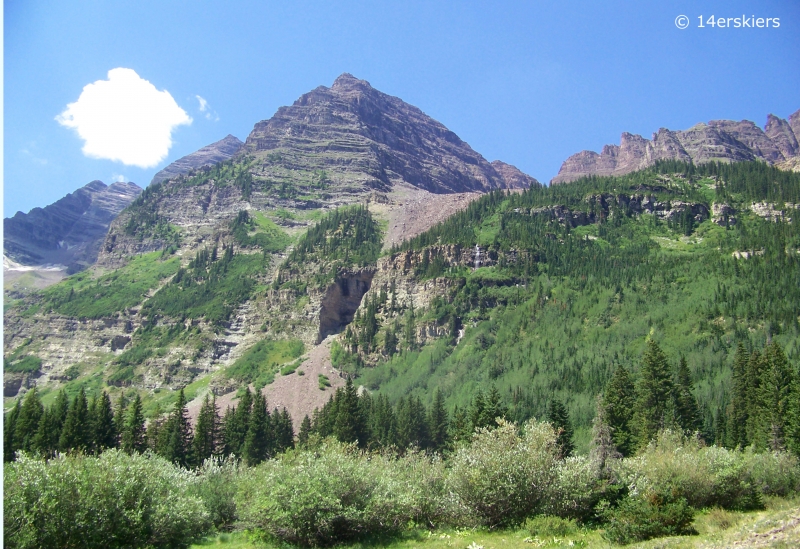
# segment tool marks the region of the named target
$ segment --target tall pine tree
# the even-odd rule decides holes
[[[602,399],[602,406],[606,423],[610,430],[611,436],[617,450],[624,456],[628,456],[632,454],[635,448],[635,437],[633,431],[633,415],[636,399],[635,388],[626,368],[620,365],[616,369],[604,392]]]
[[[645,447],[651,439],[655,437],[659,430],[668,426],[668,419],[675,416],[672,398],[674,387],[667,357],[652,337],[647,340],[647,347],[644,354],[639,383],[637,387],[637,397],[634,412],[633,422],[636,435],[638,447]]]

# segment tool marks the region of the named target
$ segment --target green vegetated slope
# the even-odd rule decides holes
[[[158,287],[161,281],[176,273],[180,265],[179,259],[160,252],[152,252],[135,258],[122,268],[98,276],[96,272],[86,271],[71,276],[59,283],[43,291],[38,303],[28,310],[28,314],[35,312],[52,312],[78,318],[101,318],[140,304],[145,298],[149,291]]]
[[[688,361],[701,407],[706,437],[713,441],[729,399],[731,362],[739,340],[750,349],[760,349],[769,337],[782,345],[792,365],[798,360],[798,312],[800,308],[800,225],[788,221],[795,211],[785,205],[800,203],[800,175],[780,171],[759,163],[688,165],[671,162],[618,178],[586,178],[567,184],[509,195],[498,191],[479,199],[462,212],[392,251],[417,250],[440,244],[459,244],[465,253],[481,242],[485,256],[495,258],[492,265],[475,270],[451,265],[433,254],[425,254],[415,273],[421,279],[441,276],[455,278],[458,287],[427,310],[398,316],[375,333],[368,348],[384,349],[387,336],[396,340],[398,353],[382,351],[378,367],[364,369],[359,358],[365,351],[358,321],[352,326],[353,338],[337,356],[337,362],[360,376],[360,382],[395,399],[413,392],[429,402],[436,387],[444,389],[450,404],[467,405],[475,392],[495,384],[508,401],[515,420],[544,416],[548,402],[555,396],[566,402],[581,447],[585,443],[595,408],[594,400],[619,364],[638,372],[648,334],[658,341],[674,364],[684,355]],[[409,322],[444,326],[448,335],[419,349],[406,328]],[[748,209],[753,202],[767,202],[788,213],[784,219],[763,220]],[[716,224],[710,218],[713,203],[731,206]],[[644,202],[656,203],[655,215],[641,208]],[[465,328],[463,338],[454,346],[460,328]],[[386,312],[389,304],[381,302],[376,309]],[[734,252],[746,252],[747,259],[734,257]],[[669,220],[658,212],[671,212]]]

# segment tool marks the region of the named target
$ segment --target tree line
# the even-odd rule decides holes
[[[137,394],[130,402],[122,395],[114,407],[109,396],[104,390],[89,400],[83,388],[71,401],[64,391],[60,391],[51,407],[44,407],[35,386],[5,417],[4,436],[4,462],[14,461],[17,450],[47,458],[59,453],[79,453],[97,455],[109,449],[118,448],[130,454],[151,451],[180,466],[194,468],[213,456],[237,456],[249,465],[255,465],[294,446],[294,432],[291,418],[286,409],[269,411],[266,400],[261,391],[251,392],[247,387],[236,406],[229,407],[221,417],[214,396],[206,395],[194,427],[190,422],[184,390],[180,390],[173,410],[163,417],[158,411],[150,421],[145,420],[141,397]]]
[[[469,442],[476,431],[482,429],[495,429],[498,425],[497,420],[509,415],[509,410],[496,387],[492,386],[485,392],[479,390],[474,396],[470,404],[463,407],[456,406],[449,412],[446,407],[444,394],[437,388],[430,406],[426,406],[418,396],[409,395],[392,404],[387,396],[380,394],[373,396],[367,391],[359,392],[349,378],[344,388],[340,387],[324,406],[314,412],[310,419],[307,415],[302,422],[297,441],[302,445],[306,443],[312,434],[322,438],[331,437],[346,443],[357,443],[359,447],[371,449],[394,449],[401,452],[411,447],[430,452],[451,453],[460,442]],[[574,450],[572,426],[565,406],[559,399],[551,399],[548,408],[547,419],[558,433],[558,442],[563,456],[569,456]]]
[[[648,339],[637,383],[623,365],[618,367],[599,400],[598,411],[595,421],[595,432],[599,427],[609,435],[614,450],[627,457],[645,448],[661,429],[672,429],[707,437],[709,442],[730,448],[743,448],[751,446],[757,451],[791,451],[800,455],[800,377],[790,366],[780,345],[772,341],[761,351],[748,352],[740,341],[734,360],[730,402],[720,404],[716,417],[717,423],[713,433],[703,433],[700,413],[693,391],[691,376],[685,358],[681,357],[676,369],[672,369],[664,352],[653,339]]]

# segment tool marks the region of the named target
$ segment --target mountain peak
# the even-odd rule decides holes
[[[390,190],[396,183],[403,183],[435,193],[484,192],[494,189],[520,186],[527,187],[532,178],[514,173],[510,183],[485,159],[444,125],[428,116],[418,108],[374,88],[365,80],[361,80],[348,73],[342,73],[329,88],[319,87],[303,95],[290,106],[279,108],[273,117],[256,124],[245,144],[248,154],[262,158],[262,172],[275,182],[284,179],[301,185],[316,173],[324,172],[332,181],[341,182],[347,194]],[[507,168],[504,173],[512,174],[513,170]]]
[[[372,87],[368,81],[358,79],[351,74],[346,72],[336,78],[331,87],[332,90],[362,88],[372,89]]]

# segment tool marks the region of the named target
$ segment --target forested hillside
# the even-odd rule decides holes
[[[420,259],[411,268],[418,279],[451,278],[451,290],[423,311],[394,306],[391,289],[375,289],[365,297],[363,312],[345,334],[334,360],[357,376],[357,382],[394,400],[413,394],[430,404],[436,389],[443,391],[450,406],[469,404],[476,392],[495,385],[509,406],[509,414],[516,420],[545,416],[549,402],[555,398],[565,403],[583,448],[595,413],[595,399],[619,367],[627,368],[637,380],[648,336],[663,348],[675,377],[680,360],[685,360],[701,414],[700,428],[707,440],[724,440],[732,395],[732,365],[737,345],[742,344],[748,353],[759,351],[771,340],[781,345],[794,372],[798,357],[798,312],[800,308],[800,230],[793,220],[800,197],[800,176],[757,163],[691,165],[666,161],[650,169],[615,178],[588,177],[565,185],[531,189],[517,195],[494,191],[445,222],[392,250],[393,256],[414,251]],[[421,345],[416,335],[427,331],[441,334]]]

